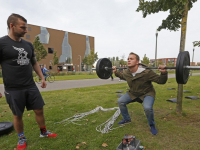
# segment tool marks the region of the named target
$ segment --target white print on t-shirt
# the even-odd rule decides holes
[[[25,50],[24,52],[24,48],[18,48],[14,46],[12,47],[19,52],[18,55],[18,59],[12,61],[17,61],[18,64],[23,65],[28,65],[29,64],[29,60],[31,60],[27,58],[27,54],[28,54]]]

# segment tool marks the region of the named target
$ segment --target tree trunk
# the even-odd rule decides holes
[[[188,7],[188,2],[184,7],[185,10],[184,10],[182,19],[181,24],[181,33],[180,48],[180,52],[184,51],[185,49],[186,32],[187,23]],[[183,84],[178,84],[177,100],[176,110],[176,114],[177,113],[181,115],[182,113],[182,105],[183,89]]]

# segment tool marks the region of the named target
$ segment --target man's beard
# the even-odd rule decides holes
[[[20,37],[24,37],[25,33],[16,33],[16,36],[20,38]]]
[[[24,37],[25,33],[19,33],[15,32],[14,34],[15,36],[21,38],[19,37]]]

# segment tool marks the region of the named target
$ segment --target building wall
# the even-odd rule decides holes
[[[77,71],[81,70],[80,69],[80,63],[84,57],[84,56],[86,49],[86,35],[84,35],[68,32],[68,42],[71,47],[72,53],[72,58],[73,62],[70,64],[65,63],[61,63],[55,66],[53,66],[52,70],[55,71],[57,71],[58,66],[59,66],[67,69],[63,69],[63,71],[68,71],[68,67],[69,65],[71,69],[72,67]],[[49,40],[48,44],[43,44],[46,49],[48,54],[47,54],[46,58],[39,61],[40,66],[41,65],[45,64],[47,69],[49,69],[49,65],[50,67],[51,65],[50,61],[53,61],[53,53],[48,53],[48,48],[53,48],[53,50],[57,52],[57,54],[58,60],[62,52],[62,45],[64,36],[66,32],[66,31],[57,30],[49,28],[46,28],[49,34]],[[35,39],[35,37],[41,33],[41,31],[40,26],[39,26],[28,24],[28,32],[24,37],[24,39],[32,43]],[[94,42],[94,37],[89,36],[90,48],[95,51]]]
[[[177,58],[163,58],[161,59],[157,59],[157,62],[163,62],[164,65],[167,65],[168,62],[173,62],[174,64],[174,68],[176,65]],[[200,62],[195,63],[197,62],[190,62],[190,66],[200,66]],[[151,59],[150,61],[151,65],[154,63],[155,59]]]
[[[162,62],[165,66],[166,65],[170,62],[172,62],[175,67],[176,65],[177,58],[160,58],[162,59],[157,59],[157,64],[158,66],[158,62]],[[156,59],[150,59],[151,66],[152,64],[153,66],[153,64],[155,60]]]

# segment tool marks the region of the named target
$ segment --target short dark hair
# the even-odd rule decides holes
[[[128,55],[135,55],[136,56],[136,60],[140,61],[140,57],[135,53],[132,52]]]
[[[10,23],[12,23],[13,25],[17,25],[16,24],[18,20],[19,19],[20,19],[27,23],[27,20],[22,16],[21,15],[12,13],[8,18],[7,21],[7,25],[10,30]]]

